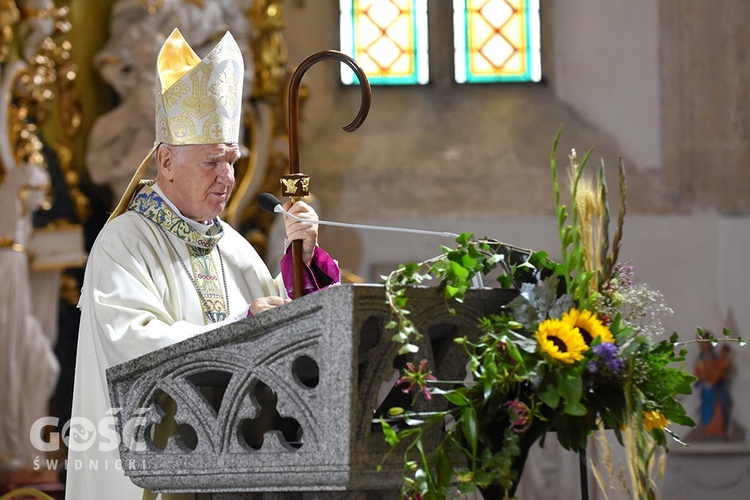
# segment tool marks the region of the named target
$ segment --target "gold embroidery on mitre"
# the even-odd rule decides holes
[[[238,75],[233,68],[227,65],[223,65],[223,67],[218,71],[219,77],[209,88],[210,93],[215,97],[217,101],[223,109],[223,115],[229,118],[233,117],[233,113],[238,113],[241,106],[241,94],[233,90],[242,86],[242,75]]]
[[[177,81],[169,90],[171,91],[167,94],[163,95],[165,107],[169,108],[178,104],[180,99],[186,96],[190,90],[189,86],[183,82]]]
[[[184,114],[192,118],[195,123],[201,122],[211,114],[216,111],[217,103],[214,96],[209,95],[208,88],[208,83],[210,74],[210,70],[204,66],[196,66],[195,70],[190,73],[191,86],[192,92],[184,99],[182,104]]]
[[[176,145],[195,144],[238,143],[240,129],[244,65],[240,49],[229,31],[205,58],[195,61],[194,53],[176,28],[165,43],[159,55],[157,67],[160,72],[156,87],[156,120],[155,125],[157,141]]]

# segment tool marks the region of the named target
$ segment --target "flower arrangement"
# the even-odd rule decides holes
[[[618,261],[625,213],[626,183],[622,160],[619,166],[620,203],[614,238],[609,239],[610,214],[603,162],[595,176],[584,171],[591,150],[579,161],[574,150],[570,156],[570,207],[563,203],[555,156],[560,135],[559,131],[552,146],[551,168],[561,254],[560,262],[553,261],[548,255],[491,240],[475,240],[469,233],[459,236],[456,249],[443,248],[442,254],[425,262],[402,265],[385,279],[386,297],[394,318],[387,327],[394,331],[393,340],[402,344],[399,353],[412,358],[398,384],[404,391],[423,398],[435,411],[413,411],[391,407],[388,417],[379,419],[389,445],[404,451],[404,498],[444,498],[457,491],[465,493],[478,489],[488,498],[512,497],[530,447],[552,431],[564,448],[582,454],[593,430],[611,428],[627,452],[630,482],[623,486],[636,498],[654,498],[657,490],[652,477],[659,449],[668,450],[669,423],[694,426],[678,398],[690,392],[694,377],[684,370],[685,344],[674,334],[666,338],[660,317],[671,312],[660,293],[637,281],[632,266]],[[469,378],[459,381],[436,380],[424,359],[415,367],[419,354],[416,342],[422,336],[409,318],[407,288],[436,277],[447,299],[461,302],[476,275],[486,275],[499,267],[504,272],[497,278],[500,287],[518,291],[515,299],[504,305],[501,313],[478,319],[479,335],[454,338],[467,352]],[[429,440],[437,428],[440,437],[436,443]]]

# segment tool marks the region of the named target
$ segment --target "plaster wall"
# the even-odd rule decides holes
[[[583,118],[614,138],[617,146],[623,155],[630,157],[639,169],[658,169],[661,163],[659,60],[659,20],[657,0],[638,0],[626,2],[611,0],[592,2],[584,0],[564,0],[555,3],[554,13],[555,61],[555,93],[560,100],[579,111]]]

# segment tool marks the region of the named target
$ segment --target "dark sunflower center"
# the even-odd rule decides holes
[[[579,326],[578,327],[578,328],[583,338],[584,342],[588,345],[590,345],[593,340],[593,337],[589,331]]]
[[[549,336],[548,339],[558,348],[560,352],[566,352],[568,351],[567,346],[562,340],[557,337],[553,336]]]

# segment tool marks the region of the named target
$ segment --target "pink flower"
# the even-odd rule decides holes
[[[533,417],[529,408],[523,402],[516,400],[512,400],[505,403],[506,408],[507,407],[511,425],[516,433],[521,434],[528,430],[532,423]]]
[[[403,376],[396,382],[396,386],[408,385],[402,389],[403,392],[409,394],[415,388],[421,390],[427,400],[430,400],[432,396],[427,387],[425,382],[437,380],[429,371],[425,371],[427,364],[427,360],[423,359],[421,362],[418,371],[411,362],[407,363],[407,367]]]

